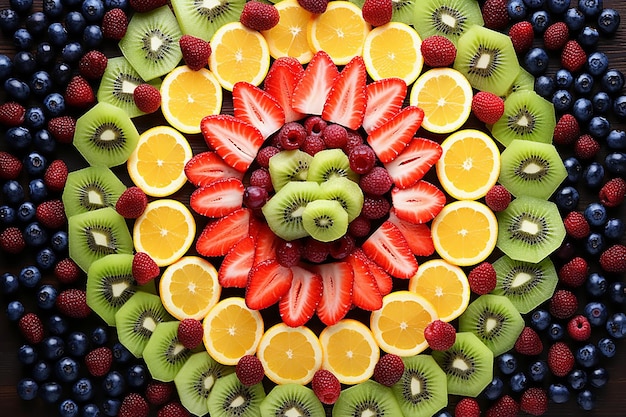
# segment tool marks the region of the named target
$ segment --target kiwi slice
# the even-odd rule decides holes
[[[162,322],[174,320],[163,306],[159,296],[143,291],[136,291],[128,299],[118,310],[115,314],[115,324],[117,331],[119,340],[134,356],[138,358],[142,357],[143,351],[149,339],[157,325]],[[125,292],[129,293],[134,291],[134,287],[130,286],[125,288]],[[128,282],[113,284],[122,289]]]
[[[135,13],[130,21],[125,35],[118,44],[121,51],[124,56],[143,79],[149,81],[168,73],[176,67],[182,58],[179,41],[182,35],[177,19],[169,7],[165,5],[145,13]]]
[[[133,250],[133,242],[128,228],[124,218],[111,207],[104,208],[74,215],[68,218],[69,255],[83,271],[87,271],[93,262],[108,255],[118,253],[132,254]]]
[[[119,197],[127,188],[122,182],[109,168],[102,166],[93,166],[70,172],[67,178],[65,186],[62,195],[62,199],[67,217],[82,213],[107,207],[114,207]]]
[[[512,259],[533,263],[538,263],[558,248],[565,237],[566,232],[556,204],[542,199],[526,196],[519,196],[509,204],[507,208],[496,215],[498,222],[498,234],[496,246]]]
[[[471,27],[475,25],[482,26],[484,22],[478,2],[474,0],[425,0],[418,3],[413,9],[414,14],[412,23],[415,28],[422,39],[434,35],[438,35],[446,37],[456,44],[459,38]]]
[[[310,388],[297,384],[275,385],[260,404],[260,417],[288,417],[292,416],[309,417],[325,416],[325,411],[321,402]]]
[[[333,407],[332,414],[333,417],[358,416],[381,417],[392,416],[403,416],[402,411],[395,396],[389,387],[383,385],[372,380],[367,381],[343,390]]]
[[[357,183],[345,177],[337,177],[321,183],[320,188],[320,199],[334,200],[339,202],[348,215],[348,221],[350,222],[356,218],[360,213],[362,209],[364,200],[363,192]]]
[[[509,91],[509,94],[514,92],[521,91],[534,91],[535,77],[527,71],[524,68],[520,67],[519,72],[517,76],[513,82]]]
[[[338,239],[347,233],[348,223],[348,214],[339,201],[331,200],[326,200],[320,199],[308,203],[302,212],[302,224],[306,232],[313,238],[319,241],[328,242]]]
[[[358,175],[351,170],[350,167],[348,157],[341,149],[325,149],[315,154],[309,165],[307,180],[309,181],[322,182],[338,177],[346,177],[351,180],[358,181]]]
[[[500,96],[506,95],[519,72],[519,63],[516,54],[509,36],[475,24],[467,30],[457,41],[457,54],[454,64],[454,68],[466,76],[471,85],[478,90],[491,92]],[[477,3],[472,1],[465,1],[465,3]]]
[[[282,239],[290,241],[296,239],[308,236],[308,232],[304,229],[302,215],[305,208],[309,203],[318,199],[320,191],[320,186],[315,182],[307,181],[303,182],[293,181],[288,183],[277,192],[262,208],[262,212],[271,230]]]
[[[501,167],[499,181],[504,186],[515,196],[525,195],[545,199],[549,198],[568,175],[560,156],[554,145],[546,143],[533,142],[524,140],[513,140],[501,154]]]
[[[551,298],[558,283],[558,276],[554,265],[549,256],[537,263],[532,263],[514,260],[505,255],[494,261],[493,266],[497,275],[497,283],[496,287],[491,293],[507,297],[520,313],[525,314],[531,311],[550,298]]]
[[[272,185],[275,191],[279,191],[284,185],[291,181],[306,181],[309,165],[313,157],[305,152],[298,150],[280,151],[269,159],[269,169]]]
[[[159,381],[168,382],[173,381],[176,375],[191,355],[191,351],[183,346],[178,340],[178,331],[179,321],[158,322],[143,351],[143,358],[153,378]]]
[[[471,303],[465,311],[459,318],[459,331],[464,332],[472,332],[482,340],[484,344],[492,350],[495,357],[513,348],[517,339],[524,327],[524,320],[518,311],[508,298],[500,295],[487,294],[479,297]]]
[[[111,167],[120,165],[126,162],[128,158],[135,148],[139,138],[139,134],[135,126],[123,109],[107,103],[98,103],[76,121],[76,129],[73,142],[76,148],[90,165]]]
[[[200,416],[206,415],[209,411],[208,399],[212,389],[218,379],[233,372],[234,368],[220,364],[213,359],[205,350],[191,355],[174,378],[174,382],[182,405],[190,412],[195,415]]]
[[[400,380],[395,384],[391,388],[396,398],[404,416],[431,416],[446,406],[448,402],[446,374],[441,369],[430,355],[421,354],[413,356],[402,358],[405,370]]]
[[[216,381],[209,398],[209,413],[211,417],[256,417],[260,416],[260,405],[266,396],[262,383],[250,386],[246,386],[242,384],[235,373],[220,378]]]
[[[551,143],[556,123],[556,118],[553,104],[540,96],[533,91],[527,90],[524,90],[512,93],[506,98],[504,103],[505,107],[504,114],[492,127],[491,133],[497,140],[505,146],[508,146],[513,140],[518,139],[546,143]]]
[[[209,41],[217,29],[227,23],[240,20],[239,18],[245,4],[245,0],[218,0],[214,1],[200,0],[172,0],[171,4],[181,29],[184,34],[188,34]]]
[[[131,118],[146,114],[139,109],[134,102],[133,93],[135,88],[141,84],[146,83],[135,70],[124,56],[109,58],[105,71],[100,82],[97,94],[97,98],[99,102],[105,102],[114,105],[123,109],[127,115]],[[161,80],[159,78],[147,82],[157,88],[160,88]]]

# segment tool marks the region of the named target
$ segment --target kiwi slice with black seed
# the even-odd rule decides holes
[[[136,87],[146,82],[135,70],[124,56],[109,58],[97,92],[97,98],[99,102],[105,102],[114,105],[123,109],[127,115],[131,118],[146,114],[139,109],[134,102],[133,93]],[[157,88],[160,88],[161,78],[157,78],[147,82]]]
[[[303,212],[307,204],[318,199],[320,192],[320,187],[318,183],[309,181],[300,182],[293,181],[288,183],[275,194],[270,199],[262,208],[262,212],[271,230],[282,239],[290,241],[296,239],[308,236],[308,232],[304,228],[302,217]]]
[[[558,276],[554,265],[549,256],[537,263],[532,263],[514,260],[505,255],[495,261],[493,264],[497,277],[497,285],[491,293],[507,297],[520,313],[525,314],[533,310],[551,297],[558,283]]]
[[[127,188],[122,182],[109,168],[102,166],[93,166],[70,172],[67,178],[65,186],[63,190],[62,197],[66,215],[68,218],[74,215],[107,207],[114,207],[119,197]]]
[[[171,3],[175,14],[183,33],[204,39],[204,40],[209,41],[217,29],[229,22],[238,21],[241,13],[245,4],[245,0],[219,0],[215,1],[199,0],[172,0]]]
[[[422,39],[434,35],[438,35],[446,37],[456,44],[459,38],[471,27],[475,25],[482,26],[484,22],[478,2],[474,0],[425,0],[419,2],[413,9],[414,13],[412,23]]]
[[[110,207],[99,209],[71,216],[68,220],[69,255],[83,271],[87,271],[93,262],[108,255],[117,253],[132,254],[133,250],[133,242],[128,228],[125,219]]]
[[[234,368],[217,363],[205,350],[194,354],[189,357],[174,379],[174,382],[182,405],[190,412],[195,415],[200,416],[206,415],[209,411],[208,399],[216,381],[220,378],[233,372]]]
[[[169,7],[165,5],[145,13],[135,13],[129,22],[126,33],[118,45],[123,55],[144,80],[149,81],[168,73],[178,65],[182,58],[179,42],[182,35],[177,19]]]
[[[550,197],[567,176],[567,172],[560,156],[554,145],[546,143],[533,142],[524,140],[513,140],[501,154],[501,168],[499,178],[499,182],[509,190],[515,196],[525,195],[545,199]]]
[[[126,162],[136,146],[140,135],[132,121],[123,109],[107,103],[98,103],[87,112],[77,119],[73,144],[90,165],[112,167],[120,165]]]
[[[292,416],[309,417],[325,416],[325,411],[321,402],[311,389],[299,384],[275,385],[260,404],[260,417],[288,417]]]
[[[534,91],[535,77],[527,71],[524,68],[520,67],[519,72],[517,76],[513,82],[510,89],[509,94],[514,92],[521,91]]]
[[[538,263],[558,248],[565,238],[566,232],[556,204],[542,199],[526,196],[519,196],[511,202],[506,209],[496,214],[498,222],[498,229],[497,246],[500,250],[513,259],[533,263]]]
[[[367,381],[343,390],[333,407],[332,414],[333,417],[358,416],[383,417],[390,416],[402,416],[403,414],[396,398],[390,388],[383,385],[372,380]]]
[[[532,90],[524,90],[512,93],[506,98],[504,103],[505,107],[504,113],[500,119],[492,126],[491,133],[499,142],[506,146],[516,139],[545,143],[551,143],[556,123],[556,118],[553,104],[540,96]]]
[[[170,321],[174,320],[163,306],[159,296],[143,291],[134,291],[134,287],[130,286],[126,290],[127,293],[134,292],[130,298],[121,306],[115,314],[115,324],[117,331],[119,340],[134,356],[138,358],[142,357],[143,351],[150,337],[158,324],[165,321]],[[128,284],[126,282],[115,284],[121,287]]]
[[[173,381],[175,377],[192,353],[189,349],[185,348],[178,340],[178,331],[179,321],[167,321],[158,323],[143,351],[143,358],[150,373],[155,380],[166,382]]]
[[[284,185],[291,181],[306,181],[308,173],[309,165],[313,157],[305,152],[298,150],[291,150],[287,151],[282,151],[272,156],[269,161],[269,169],[272,185],[275,191],[279,191]]]
[[[459,318],[459,331],[464,332],[473,332],[488,347],[492,350],[495,357],[513,348],[516,341],[524,327],[524,320],[513,304],[504,296],[490,294],[486,294],[479,297],[470,304],[465,311]]]
[[[507,94],[518,74],[520,66],[516,54],[509,36],[478,25],[473,25],[457,40],[457,54],[454,64],[454,68],[466,76],[472,87],[478,90],[490,92],[499,96],[503,96]]]
[[[450,349],[443,351],[433,351],[432,356],[446,375],[448,394],[473,397],[477,397],[493,379],[493,366],[494,356],[492,351],[475,335],[469,332],[457,332],[456,339],[454,344]]]
[[[345,177],[354,181],[358,181],[358,175],[351,170],[347,155],[340,149],[325,149],[315,154],[309,165],[307,180],[309,181],[322,182],[338,177]]]
[[[320,199],[308,203],[302,212],[302,224],[305,230],[313,239],[324,242],[330,242],[338,239],[347,233],[348,223],[348,214],[339,201],[331,200],[326,200]]]
[[[391,388],[396,398],[404,416],[433,416],[435,412],[444,408],[448,402],[446,375],[430,355],[421,354],[413,356],[402,358],[404,365],[404,372],[400,380],[395,384]]]
[[[260,417],[260,405],[266,396],[263,386],[261,383],[250,386],[246,386],[242,384],[234,372],[217,380],[209,397],[209,413],[211,417]]]
[[[320,199],[333,200],[339,202],[348,215],[348,221],[350,222],[356,218],[360,213],[362,209],[364,200],[363,192],[357,183],[345,177],[338,177],[321,183],[320,188]]]

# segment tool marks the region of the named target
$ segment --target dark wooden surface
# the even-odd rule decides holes
[[[57,415],[56,406],[47,405],[39,400],[28,402],[21,401],[16,394],[16,383],[23,377],[24,368],[17,360],[17,349],[24,343],[14,323],[9,322],[5,313],[6,304],[13,299],[6,296],[0,296],[2,302],[0,306],[0,416],[25,417]],[[618,342],[618,353],[612,360],[601,362],[610,372],[610,381],[608,386],[600,390],[596,390],[597,400],[596,408],[590,412],[583,412],[576,404],[574,394],[568,403],[559,405],[551,404],[547,416],[567,416],[583,414],[596,417],[626,416],[626,343]],[[600,49],[608,55],[611,67],[617,68],[626,73],[626,26],[624,22],[617,35],[611,39],[601,39]],[[18,270],[23,259],[10,259],[0,253],[0,273]],[[626,2],[618,0],[605,0],[604,5],[618,10],[626,21]],[[11,40],[0,34],[0,52],[12,56]],[[164,122],[144,117],[136,120],[144,127]],[[26,299],[32,308],[33,294],[22,290],[19,295],[20,300]],[[0,0],[0,9],[8,7],[9,0]],[[613,128],[626,129],[625,123],[614,123]],[[5,101],[4,93],[0,91],[0,103]],[[40,8],[41,0],[35,0],[35,4]],[[75,327],[81,327],[81,323],[71,323]],[[590,196],[583,196],[584,200],[589,200]],[[552,71],[557,68],[553,64]],[[620,214],[624,217],[624,209]],[[193,149],[197,151],[198,144]],[[188,195],[188,190],[182,193]],[[576,0],[571,1],[576,5]],[[70,167],[76,164],[72,162]],[[585,206],[581,203],[580,208]]]

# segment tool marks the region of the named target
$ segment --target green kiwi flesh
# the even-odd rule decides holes
[[[488,347],[492,350],[495,357],[512,349],[517,339],[521,333],[524,327],[524,320],[513,304],[504,296],[490,294],[486,294],[479,297],[471,303],[459,319],[459,332],[472,332]]]
[[[233,373],[220,378],[216,381],[209,398],[209,413],[211,417],[260,417],[260,405],[266,396],[263,386],[261,383],[250,386],[246,386],[241,383],[235,373]]]
[[[525,314],[533,310],[541,304],[551,298],[558,283],[558,276],[554,265],[549,256],[537,263],[532,263],[514,260],[505,255],[497,259],[493,264],[497,278],[497,285],[491,293],[507,297],[520,313]]]
[[[344,235],[347,231],[348,225],[348,214],[338,201],[332,200],[324,200],[320,199],[311,202],[307,204],[302,213],[302,224],[305,230],[313,239],[324,242],[330,242],[338,239]]]
[[[349,222],[355,219],[360,213],[362,209],[364,200],[363,192],[357,183],[345,177],[338,177],[321,183],[320,188],[320,198],[322,199],[338,201],[347,213]]]
[[[447,385],[446,375],[430,355],[422,354],[402,358],[405,370],[400,380],[391,387],[404,416],[431,416],[446,406],[448,402]]]
[[[108,103],[98,103],[87,112],[77,119],[73,144],[90,165],[112,167],[120,165],[126,162],[138,143],[139,133],[129,116],[120,108]]]
[[[540,96],[532,90],[522,90],[510,94],[504,101],[505,108],[503,116],[492,126],[491,132],[495,139],[506,146],[516,139],[545,143],[551,143],[556,123],[556,118],[553,104]]]
[[[500,250],[513,259],[533,263],[538,263],[558,248],[565,238],[566,232],[556,204],[545,200],[527,196],[519,196],[511,202],[506,209],[496,214],[498,225],[498,235],[496,245]]]
[[[350,167],[348,157],[341,149],[326,149],[316,153],[310,163],[308,171],[307,181],[314,181],[320,183],[338,177],[346,177],[354,181],[358,181],[358,175],[351,170]]]
[[[171,4],[181,29],[184,34],[192,35],[203,39],[209,41],[217,29],[227,23],[237,21],[245,4],[245,0],[172,0]]]
[[[273,188],[277,193],[286,184],[291,181],[306,181],[309,165],[313,157],[305,152],[298,150],[291,150],[287,151],[282,151],[270,158],[269,163],[269,170]]]
[[[168,73],[176,67],[183,57],[179,44],[182,33],[175,17],[169,6],[165,5],[145,13],[135,13],[130,21],[125,35],[118,44],[121,51],[124,56],[143,79],[149,81]]]
[[[448,394],[473,397],[477,397],[493,379],[493,366],[494,356],[492,351],[475,335],[469,332],[457,332],[456,339],[454,344],[450,349],[443,351],[433,351],[432,356],[446,375]]]
[[[158,323],[148,341],[143,351],[143,358],[150,373],[155,380],[166,382],[173,381],[176,375],[192,353],[178,341],[178,320]]]
[[[501,154],[501,167],[499,182],[509,190],[515,196],[525,195],[538,198],[548,199],[567,176],[567,173],[557,149],[551,144],[519,140],[513,140]]]
[[[132,254],[133,250],[133,243],[125,219],[110,207],[104,208],[74,215],[68,218],[69,255],[83,271],[87,271],[93,262],[108,255],[118,253]]]
[[[343,390],[333,407],[332,414],[333,417],[360,416],[379,417],[390,416],[403,416],[402,411],[391,389],[383,385],[372,380],[367,381]]]
[[[484,22],[478,2],[474,0],[422,0],[413,9],[413,25],[422,39],[434,35],[438,35],[446,37],[456,44],[458,40],[468,29],[474,25],[478,25],[482,26]]]
[[[315,182],[307,181],[303,182],[293,181],[288,183],[275,194],[269,200],[262,208],[262,212],[271,230],[282,239],[290,241],[296,239],[308,236],[308,232],[304,228],[302,218],[302,214],[307,204],[318,199],[320,186]]]
[[[288,417],[292,416],[307,417],[325,416],[325,411],[323,405],[311,389],[302,385],[296,384],[275,385],[260,404],[260,417]]]
[[[454,68],[466,76],[471,85],[477,90],[486,91],[501,96],[506,95],[519,72],[519,63],[516,54],[509,36],[475,24],[467,30],[457,41],[457,54],[454,64]]]
[[[142,291],[136,291],[119,309],[115,314],[115,324],[117,331],[119,340],[134,356],[138,358],[142,357],[144,348],[147,344],[150,337],[158,324],[165,321],[170,321],[174,320],[165,309],[162,304],[160,297],[154,294]]]
[[[535,77],[527,71],[524,68],[520,67],[519,72],[513,83],[509,92],[509,94],[514,92],[521,91],[534,91]]]
[[[109,168],[102,166],[90,166],[69,173],[63,190],[62,197],[66,215],[68,218],[74,215],[102,208],[110,207],[114,208],[119,196],[126,190],[126,186],[122,182]]]
[[[233,372],[235,368],[222,365],[215,361],[205,350],[191,355],[176,375],[174,382],[182,405],[190,412],[195,415],[200,416],[206,415],[209,411],[209,395],[215,384],[218,379]]]

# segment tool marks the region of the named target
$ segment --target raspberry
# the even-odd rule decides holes
[[[128,19],[126,14],[121,8],[113,8],[105,13],[102,20],[102,29],[103,37],[107,39],[120,40],[124,37],[128,26]]]
[[[81,271],[77,264],[70,258],[64,258],[59,261],[55,266],[54,270],[54,274],[56,278],[60,283],[65,284],[70,284],[76,281],[80,276]]]
[[[534,33],[532,25],[529,21],[520,21],[511,26],[509,30],[509,37],[510,37],[515,50],[518,54],[523,53],[529,50],[533,43],[534,37]]]
[[[326,145],[320,135],[308,135],[305,140],[301,148],[303,151],[312,156],[321,151],[326,149]]]
[[[316,370],[310,386],[320,401],[325,404],[334,404],[337,400],[341,392],[341,384],[333,373],[325,369]]]
[[[617,273],[626,272],[626,246],[619,244],[615,244],[607,249],[601,254],[600,259],[600,264],[603,270],[607,272],[612,272]]]
[[[329,252],[331,256],[335,259],[343,259],[349,255],[354,249],[356,245],[354,240],[350,235],[346,235],[329,243]]]
[[[63,202],[59,199],[45,201],[39,204],[36,209],[36,217],[39,222],[50,229],[59,229],[66,223],[67,219],[65,214]]]
[[[374,150],[368,145],[363,144],[354,147],[349,153],[348,156],[350,167],[354,172],[361,175],[366,174],[375,167],[376,160],[376,156]]]
[[[579,158],[584,160],[591,159],[597,154],[600,149],[600,145],[591,135],[587,134],[582,134],[576,141],[574,145],[574,149],[575,155]]]
[[[342,126],[338,124],[329,124],[322,132],[322,137],[327,148],[342,148],[346,145],[347,141],[347,130]]]
[[[58,192],[63,191],[65,184],[67,180],[68,172],[68,168],[66,164],[63,160],[58,159],[51,162],[45,172],[43,179],[45,184],[49,191]]]
[[[482,13],[485,27],[496,30],[504,29],[509,24],[509,15],[507,11],[507,0],[486,0],[482,8]]]
[[[161,102],[161,95],[159,89],[147,83],[144,83],[137,86],[133,91],[133,98],[134,102],[138,109],[147,114],[152,113],[159,109]]]
[[[264,3],[254,0],[252,0],[245,3],[244,7],[240,15],[240,23],[246,27],[253,30],[262,31],[269,30],[278,24],[280,17],[279,12],[273,4]]]
[[[481,295],[489,293],[496,287],[497,281],[497,276],[492,264],[488,262],[482,262],[482,263],[474,267],[467,276],[471,291],[477,294]]]
[[[183,407],[181,403],[176,401],[177,402],[171,402],[167,404],[160,408],[157,414],[157,417],[189,417],[190,413]]]
[[[261,187],[268,192],[273,191],[273,185],[271,181],[271,176],[269,170],[265,168],[261,168],[254,170],[251,174],[249,181],[251,186],[256,186]]]
[[[570,337],[574,340],[579,341],[583,341],[588,339],[591,335],[591,328],[590,324],[588,320],[585,316],[581,315],[577,315],[570,319],[567,325],[567,331]]]
[[[179,43],[185,64],[192,70],[196,71],[207,66],[209,58],[212,52],[212,50],[209,42],[191,35],[184,35],[180,38]]]
[[[329,254],[329,245],[326,243],[318,241],[314,239],[308,239],[305,244],[302,251],[302,257],[314,263],[320,263],[325,260]]]
[[[125,218],[130,219],[135,219],[142,215],[147,205],[148,201],[146,194],[138,187],[134,186],[126,189],[119,197],[115,207],[116,211]]]
[[[610,180],[606,183],[603,186],[600,190],[598,195],[601,203],[607,207],[616,207],[620,205],[624,200],[626,193],[626,181],[623,179],[618,177]]]
[[[108,59],[105,54],[100,51],[96,50],[92,50],[83,55],[80,60],[78,65],[80,74],[87,79],[96,80],[100,79],[104,73],[108,63]]]
[[[146,12],[150,11],[167,4],[167,0],[130,0],[129,3],[134,10],[138,12]]]
[[[72,78],[66,87],[65,93],[64,95],[66,104],[70,106],[81,108],[90,107],[96,100],[94,92],[92,88],[85,78],[80,75],[77,75]]]
[[[85,364],[89,373],[93,376],[99,377],[106,375],[109,371],[111,367],[113,360],[113,354],[110,348],[103,346],[104,347],[99,347],[89,352],[84,358]]]
[[[348,232],[353,236],[358,238],[367,236],[371,230],[371,221],[363,216],[358,216],[349,224],[348,228]]]
[[[453,64],[456,57],[457,51],[456,46],[446,37],[438,35],[433,35],[424,39],[420,47],[424,60],[425,64],[431,67],[445,67]]]
[[[289,268],[298,264],[300,260],[301,248],[301,244],[296,240],[294,241],[282,241],[277,245],[276,250],[276,258],[279,263],[285,267]]]
[[[460,400],[455,407],[455,417],[480,417],[480,408],[479,404],[475,398],[464,397]]]
[[[329,0],[298,0],[299,5],[306,10],[312,13],[317,14],[321,14],[325,12],[328,5]]]
[[[529,356],[539,355],[543,350],[543,345],[538,335],[535,330],[527,326],[522,330],[515,343],[514,347],[517,352],[523,355],[531,355]]]
[[[279,148],[272,146],[266,146],[259,150],[258,155],[257,153],[256,161],[261,167],[265,168],[269,168],[269,162],[270,158],[280,152]]]
[[[567,113],[562,115],[556,123],[553,135],[553,140],[555,144],[560,145],[567,145],[573,143],[579,137],[580,133],[580,128],[579,124],[577,120],[572,114]]]
[[[456,330],[452,324],[439,320],[435,320],[430,323],[427,326],[424,330],[424,336],[431,349],[436,350],[447,350],[453,346],[456,339]]]
[[[17,254],[21,253],[24,249],[26,245],[24,240],[23,235],[19,228],[15,227],[9,227],[0,233],[0,248],[5,252],[9,254]]]
[[[571,287],[578,287],[582,285],[586,280],[589,268],[587,263],[584,258],[579,257],[575,257],[561,267],[558,273],[559,280],[563,283]]]
[[[473,96],[471,105],[472,111],[477,118],[484,123],[489,124],[494,124],[501,118],[504,112],[504,100],[500,97],[492,93],[480,91]]]
[[[520,409],[521,411],[534,416],[540,416],[546,413],[548,408],[548,397],[546,393],[543,389],[536,387],[531,387],[524,391],[520,399]]]
[[[577,211],[572,211],[566,215],[563,221],[565,229],[568,235],[575,239],[580,239],[584,238],[588,236],[590,232],[590,226],[586,219],[582,213]]]
[[[7,127],[13,127],[21,125],[25,119],[25,114],[26,110],[22,105],[16,102],[7,102],[0,105],[0,125],[3,125]]]
[[[149,403],[155,405],[161,405],[167,403],[171,399],[175,391],[175,387],[172,382],[168,382],[170,383],[153,380],[146,385],[145,396]]]
[[[497,402],[490,407],[486,414],[486,417],[517,417],[519,410],[520,406],[512,397],[508,395],[504,395],[497,400]]]
[[[118,413],[118,417],[147,417],[149,413],[149,406],[146,400],[140,395],[136,393],[132,392],[127,395],[123,399],[120,407]]]
[[[376,166],[367,173],[361,176],[359,180],[359,185],[363,192],[376,196],[380,196],[388,192],[393,184],[393,180],[386,169],[380,166]]]
[[[391,206],[389,202],[386,198],[377,196],[365,196],[361,214],[365,217],[371,220],[381,218],[385,216],[389,213]]]
[[[263,380],[264,374],[263,366],[260,360],[254,355],[244,355],[238,362],[235,368],[235,371],[241,383],[247,386],[255,385]]]
[[[61,292],[57,297],[55,304],[59,311],[69,317],[74,318],[85,318],[92,312],[86,301],[86,294],[84,290],[76,289],[68,289]]]
[[[566,319],[572,316],[576,311],[578,307],[578,301],[575,295],[571,291],[567,290],[557,290],[553,295],[550,301],[549,308],[550,313],[555,317],[561,319]]]
[[[39,316],[34,313],[27,313],[21,317],[18,322],[18,326],[22,335],[28,342],[32,344],[36,344],[40,343],[43,339],[44,335],[44,330],[43,325]]]
[[[391,21],[393,10],[393,4],[392,0],[365,0],[362,7],[362,18],[368,23],[374,26],[381,26]]]
[[[375,366],[373,376],[376,381],[386,386],[391,386],[398,382],[402,377],[404,370],[404,364],[401,358],[394,354],[384,354],[379,360]]]
[[[547,28],[543,35],[543,40],[545,48],[549,50],[558,50],[562,48],[569,39],[569,30],[566,23],[562,22],[556,22]]]
[[[305,141],[306,137],[306,132],[303,126],[296,122],[288,122],[283,125],[277,134],[277,138],[278,142],[283,149],[290,150],[299,149]]]
[[[204,332],[203,326],[201,322],[195,319],[190,318],[186,318],[179,323],[177,335],[180,342],[185,348],[189,349],[193,349],[197,347],[201,343],[202,343]]]
[[[308,136],[317,136],[321,135],[323,131],[327,126],[327,122],[319,116],[308,116],[304,121],[303,125],[306,131]]]
[[[19,175],[23,167],[22,162],[17,158],[8,152],[0,151],[0,179],[7,180],[16,179]]]
[[[573,40],[569,40],[565,45],[561,53],[561,66],[571,72],[575,72],[582,68],[585,64],[587,59],[586,53],[577,41]]]
[[[48,122],[48,130],[56,141],[60,143],[65,143],[67,144],[72,142],[75,133],[76,121],[73,117],[69,116],[61,116],[50,119]]]
[[[146,284],[160,275],[160,269],[151,256],[143,252],[138,252],[133,256],[132,267],[132,275],[136,282],[140,285]]]
[[[573,368],[575,359],[569,347],[564,342],[556,342],[549,348],[547,361],[548,363],[548,367],[555,376],[562,377],[566,376]]]
[[[512,197],[509,191],[503,185],[496,184],[489,190],[485,196],[485,202],[488,207],[495,212],[503,211],[507,208],[511,201]]]
[[[348,155],[355,147],[360,146],[364,144],[364,142],[363,138],[359,133],[351,131],[347,131],[347,140],[346,144],[343,148],[344,152]]]

